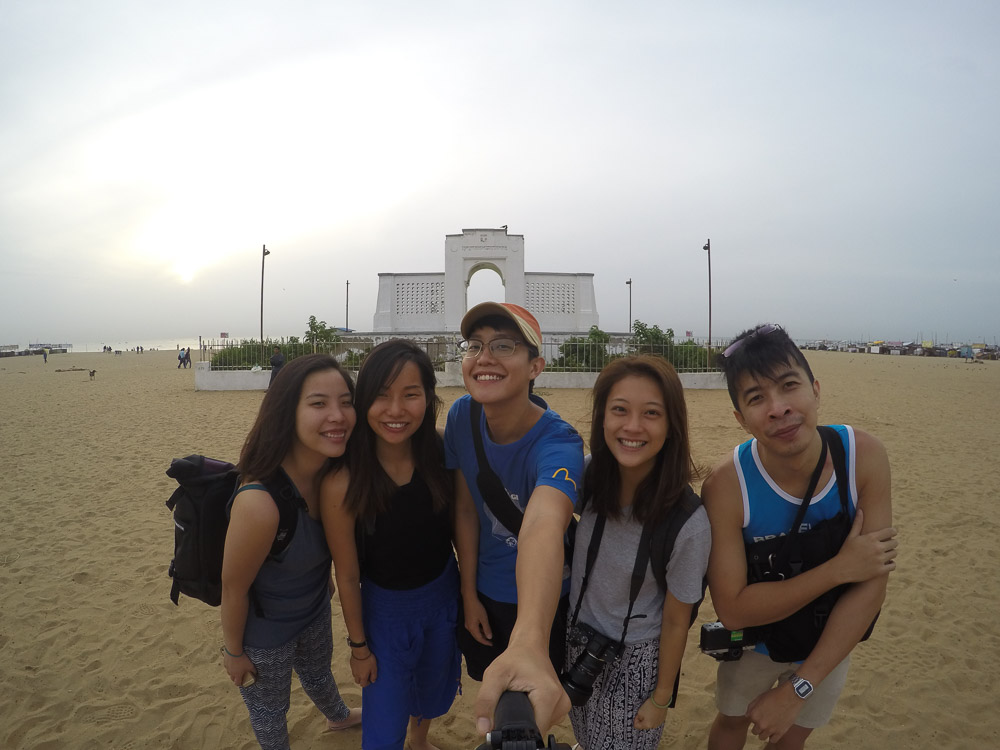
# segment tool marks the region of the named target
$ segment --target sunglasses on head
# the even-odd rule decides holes
[[[728,358],[738,351],[742,346],[750,340],[758,336],[768,335],[776,331],[783,330],[780,325],[772,324],[765,324],[760,326],[750,333],[743,337],[735,341],[727,348],[723,352],[723,357]]]

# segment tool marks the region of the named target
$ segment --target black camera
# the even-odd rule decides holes
[[[725,628],[722,623],[718,622],[702,624],[700,636],[700,648],[702,652],[711,656],[719,661],[735,661],[741,658],[744,650],[754,646],[761,638],[760,628],[746,628],[741,630],[731,631]]]
[[[584,645],[584,649],[570,669],[559,675],[562,685],[574,706],[582,706],[589,700],[593,693],[594,682],[606,663],[614,659],[618,654],[620,643],[600,633],[584,622],[573,628],[570,639],[575,646]]]
[[[539,748],[548,748],[548,750],[571,750],[570,745],[563,743],[556,743],[553,736],[549,734],[547,746],[543,741],[534,719],[534,712],[526,693],[506,691],[500,696],[495,713],[494,723],[497,728],[488,733],[485,742],[478,746],[477,750],[535,750]]]

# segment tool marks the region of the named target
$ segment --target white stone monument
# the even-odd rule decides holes
[[[524,235],[509,235],[505,226],[498,229],[463,229],[461,234],[445,235],[445,273],[380,273],[377,306],[373,324],[374,333],[458,333],[461,320],[467,309],[467,289],[473,275],[481,269],[491,269],[499,275],[505,289],[505,301],[524,306],[536,316],[545,337],[555,334],[585,334],[598,322],[592,273],[546,273],[524,272]]]

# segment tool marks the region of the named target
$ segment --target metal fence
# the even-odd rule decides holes
[[[613,359],[635,353],[646,353],[660,356],[671,362],[679,373],[714,372],[720,369],[714,364],[715,356],[726,346],[723,341],[712,347],[711,354],[704,342],[693,339],[662,345],[641,344],[627,337],[618,337],[607,343],[573,340],[543,342],[541,354],[545,359],[547,372],[598,372]],[[232,339],[202,340],[199,356],[201,362],[211,362],[211,370],[232,370],[269,369],[274,347],[278,347],[287,360],[310,353],[330,353],[349,370],[358,371],[368,351],[391,336],[350,336],[334,342],[303,342],[297,339],[240,340]],[[427,352],[436,370],[443,371],[447,362],[457,362],[462,359],[458,339],[441,336],[414,341]]]

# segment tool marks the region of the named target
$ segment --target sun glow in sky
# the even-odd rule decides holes
[[[899,2],[810,7],[788,0],[686,7],[633,0],[613,5],[513,1],[500,7],[433,2],[357,4],[294,0],[284,5],[180,2],[158,7],[103,0],[88,3],[11,1],[0,26],[0,344],[38,339],[95,341],[229,332],[253,336],[259,322],[261,245],[266,244],[266,330],[272,335],[301,335],[309,315],[342,325],[349,279],[351,327],[370,328],[380,272],[443,271],[444,236],[469,227],[500,227],[525,237],[525,270],[594,273],[601,328],[614,332],[628,327],[628,278],[633,278],[633,318],[705,336],[707,332],[705,239],[712,238],[713,331],[723,337],[762,320],[780,320],[799,338],[980,339],[1000,336],[994,293],[1000,283],[998,97],[985,96],[1000,78],[995,41],[1000,5],[968,2],[920,6]],[[469,292],[498,293],[495,275],[485,271],[473,278]]]

